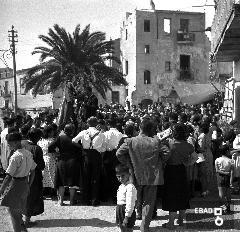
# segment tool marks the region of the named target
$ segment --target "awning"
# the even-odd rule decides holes
[[[216,92],[216,91],[214,92],[209,92],[201,94],[196,95],[196,94],[184,97],[180,99],[182,103],[185,103],[189,105],[194,105],[203,103],[213,99]]]
[[[174,86],[178,93],[180,97],[180,101],[187,104],[192,105],[200,104],[208,101],[214,98],[215,93],[217,93],[218,92],[216,88],[214,88],[210,83],[208,84],[194,84],[186,86]],[[216,87],[219,89],[219,86]]]

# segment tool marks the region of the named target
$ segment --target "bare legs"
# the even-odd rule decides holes
[[[71,188],[70,186],[69,190],[70,194],[70,205],[74,205],[74,201],[76,190],[75,188]]]
[[[219,192],[219,196],[221,200],[221,203],[226,205],[227,209],[227,211],[230,211],[231,195],[230,188],[222,187],[218,187]]]
[[[65,189],[64,186],[60,186],[58,190],[59,204],[62,206],[64,203],[63,202]]]
[[[58,190],[59,203],[60,205],[64,205],[63,201],[64,199],[65,188],[64,186],[60,186]],[[75,188],[69,187],[70,197],[70,205],[73,205],[74,203],[74,201],[76,190]]]

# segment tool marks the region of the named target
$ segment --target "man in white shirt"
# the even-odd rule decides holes
[[[116,155],[116,151],[120,140],[123,136],[123,134],[116,129],[116,120],[114,119],[109,119],[108,122],[109,128],[110,126],[109,130],[104,133],[105,137],[106,152],[103,155],[103,167],[105,171],[105,177],[103,181],[103,185],[108,189],[104,192],[103,197],[106,198],[111,197],[111,198],[115,204],[117,189],[119,184],[115,174],[115,166],[117,165],[118,161]]]
[[[91,205],[95,206],[99,205],[99,196],[100,182],[100,178],[102,163],[101,153],[105,151],[105,135],[96,129],[98,122],[97,117],[90,117],[87,122],[89,126],[89,128],[80,132],[72,141],[76,143],[80,141],[83,147],[84,151],[84,172],[86,181],[85,188],[85,193],[87,204],[91,204]]]

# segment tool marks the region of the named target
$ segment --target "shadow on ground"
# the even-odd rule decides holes
[[[51,219],[39,220],[37,221],[38,223],[37,227],[41,228],[60,227],[82,227],[86,226],[103,228],[106,227],[116,227],[116,224],[111,222],[102,220],[97,218],[92,218],[90,219]]]

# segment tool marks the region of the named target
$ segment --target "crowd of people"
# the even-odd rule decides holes
[[[157,192],[161,192],[161,205],[162,209],[169,212],[169,221],[162,226],[173,230],[175,217],[178,211],[178,225],[184,225],[185,211],[190,208],[190,199],[196,195],[198,190],[201,197],[207,197],[211,192],[211,188],[216,176],[219,192],[220,204],[226,212],[230,212],[231,197],[230,190],[236,179],[239,188],[240,184],[240,164],[239,160],[240,137],[236,128],[237,122],[233,120],[229,125],[221,119],[216,106],[210,104],[197,106],[191,106],[179,104],[164,104],[159,102],[144,108],[140,106],[102,105],[88,113],[86,120],[76,115],[77,123],[69,118],[63,130],[55,123],[57,115],[45,113],[34,119],[28,116],[17,116],[13,118],[4,118],[5,127],[1,133],[1,165],[5,177],[0,189],[1,205],[8,207],[12,220],[14,231],[27,231],[26,227],[36,225],[30,218],[44,212],[44,197],[50,196],[58,199],[58,204],[62,206],[66,204],[64,196],[67,187],[69,191],[70,205],[77,205],[76,192],[80,191],[82,195],[81,203],[95,207],[106,201],[110,201],[117,205],[116,212],[116,222],[122,231],[132,231],[137,218],[142,220],[140,229],[144,232],[149,231],[149,226],[152,219],[156,215],[158,203]],[[25,216],[24,222],[21,215]]]

